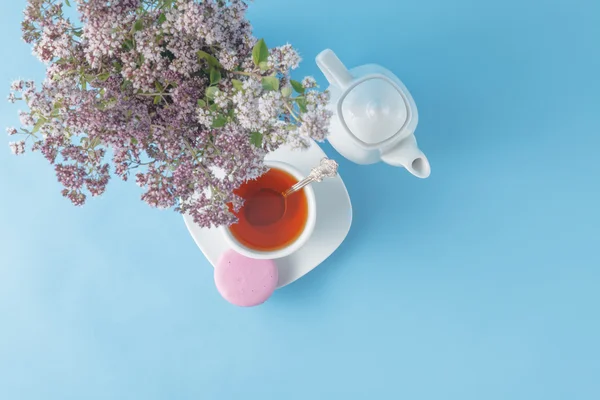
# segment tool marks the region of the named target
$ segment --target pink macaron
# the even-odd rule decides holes
[[[243,307],[250,307],[262,304],[271,296],[277,287],[278,279],[278,270],[274,260],[262,260],[249,258],[238,253],[233,250],[227,250],[220,258],[215,269],[214,274],[215,283],[218,291],[226,300],[235,305]]]

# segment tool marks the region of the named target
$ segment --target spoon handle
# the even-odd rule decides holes
[[[330,177],[334,177],[337,175],[338,167],[338,163],[335,161],[325,157],[321,160],[320,165],[312,169],[310,174],[304,179],[300,181],[285,192],[284,195],[286,197],[295,192],[300,190],[306,186],[314,182],[320,182],[324,179]]]
[[[313,177],[309,176],[304,179],[300,181],[283,193],[284,197],[286,197],[300,190],[316,180]]]

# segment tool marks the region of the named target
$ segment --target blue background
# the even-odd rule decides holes
[[[330,46],[349,67],[372,62],[388,67],[404,80],[420,108],[419,143],[430,159],[433,171],[429,180],[418,180],[403,170],[381,165],[362,167],[341,161],[341,171],[354,205],[355,220],[347,240],[332,257],[305,278],[277,292],[265,305],[251,309],[237,309],[221,299],[213,284],[212,270],[187,232],[180,215],[154,210],[139,201],[139,190],[131,183],[113,182],[105,196],[78,210],[61,197],[53,171],[39,154],[12,157],[7,146],[0,154],[0,398],[8,400],[133,399],[368,399],[600,399],[600,253],[600,160],[600,3],[595,0],[526,1],[434,0],[409,1],[263,0],[251,5],[250,17],[259,36],[272,46],[290,42],[300,50],[305,60],[297,76],[312,74],[325,84],[313,61],[318,52]],[[43,69],[20,39],[19,26],[24,0],[4,2],[0,23],[3,51],[0,75],[6,94],[13,78],[42,78]],[[1,106],[2,126],[18,125],[17,106]],[[325,144],[327,154],[336,157],[335,150]]]

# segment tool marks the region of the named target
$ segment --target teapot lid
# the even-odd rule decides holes
[[[374,77],[360,83],[349,91],[341,103],[341,114],[346,125],[354,136],[365,143],[370,144],[380,143],[392,137],[402,129],[408,118],[408,108],[404,97],[390,81],[384,78]]]

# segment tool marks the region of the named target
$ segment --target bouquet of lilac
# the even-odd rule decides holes
[[[29,0],[22,25],[24,41],[33,45],[33,53],[47,65],[47,77],[38,89],[32,81],[17,81],[12,84],[9,101],[24,100],[30,111],[20,113],[22,129],[8,128],[9,135],[24,135],[24,140],[10,143],[13,153],[23,154],[30,143],[32,151],[39,151],[54,167],[64,195],[76,205],[84,205],[87,195],[100,196],[105,190],[112,171],[125,181],[135,169],[135,181],[146,190],[141,198],[151,206],[191,214],[198,225],[205,227],[229,225],[237,221],[231,210],[239,211],[244,201],[233,193],[244,181],[256,178],[265,172],[264,155],[284,144],[300,149],[308,147],[311,139],[321,141],[325,139],[331,114],[326,108],[329,93],[317,91],[315,79],[306,76],[301,82],[290,79],[290,71],[299,66],[299,54],[289,45],[269,49],[264,42],[253,37],[251,25],[245,16],[247,5],[242,0]],[[63,12],[72,3],[76,5],[81,25],[74,24]]]

